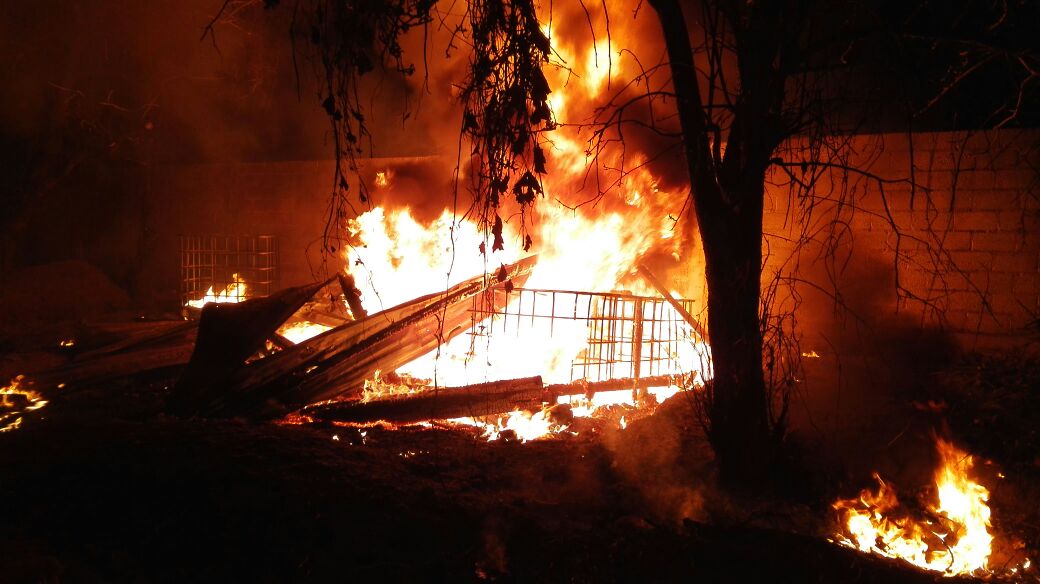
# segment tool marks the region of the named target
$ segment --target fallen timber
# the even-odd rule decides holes
[[[412,423],[430,420],[466,417],[484,417],[507,413],[518,409],[537,410],[556,403],[560,396],[582,395],[588,397],[603,391],[642,389],[682,383],[678,376],[664,375],[637,379],[623,378],[594,382],[577,381],[572,383],[543,385],[540,376],[476,384],[467,386],[430,389],[403,395],[366,401],[357,400],[333,402],[309,406],[301,412],[314,420],[360,424],[381,421],[396,423]]]
[[[540,406],[544,397],[543,383],[540,376],[484,383],[457,388],[438,388],[391,398],[383,398],[365,402],[361,401],[341,402],[305,408],[302,413],[318,420],[354,423],[362,423],[382,420],[397,423],[411,423],[434,419],[489,416],[513,410],[519,405]]]
[[[211,397],[249,358],[263,348],[267,340],[276,335],[276,330],[332,279],[328,281],[282,290],[267,297],[251,299],[240,303],[208,304],[203,308],[198,326],[198,335],[190,361],[178,380],[168,404],[169,411],[183,415],[198,413],[205,408]]]
[[[685,309],[681,303],[674,298],[668,289],[644,264],[639,264],[637,268],[639,272],[663,297],[690,326],[696,334],[700,336],[703,341],[707,343],[709,339],[707,329],[694,317]]]
[[[379,370],[390,371],[436,349],[441,344],[469,329],[473,324],[505,306],[510,287],[523,285],[537,259],[532,256],[504,268],[498,274],[476,277],[454,286],[444,292],[427,295],[382,312],[341,325],[287,349],[249,364],[240,363],[219,380],[208,377],[195,377],[178,384],[181,391],[191,395],[175,410],[182,415],[239,416],[257,419],[271,419],[299,409],[308,404],[332,398],[346,391],[360,390],[365,380]]]
[[[196,337],[196,327],[194,323],[174,322],[142,323],[140,332],[128,327],[123,338],[98,348],[79,353],[63,365],[43,371],[31,373],[31,377],[36,387],[42,389],[95,383],[115,379],[133,377],[140,374],[164,370],[175,370],[188,362],[191,356]]]
[[[361,292],[356,286],[355,280],[352,275],[343,273],[338,273],[337,278],[345,300],[355,320],[369,316],[367,312],[364,308],[361,301]]]
[[[204,373],[236,367],[247,357],[263,348],[263,343],[268,339],[281,346],[291,346],[292,342],[281,338],[274,331],[294,312],[300,308],[323,284],[315,284],[281,291],[267,298],[250,300],[239,304],[223,304],[219,310],[210,310],[213,304],[194,313],[226,315],[244,313],[238,320],[226,318],[215,326],[211,317],[207,318],[208,324],[198,321],[167,321],[102,324],[88,330],[86,334],[116,337],[105,344],[83,351],[73,349],[71,358],[65,363],[30,375],[37,388],[90,386],[105,381],[151,375],[160,375],[183,379],[186,366],[194,360],[196,368],[208,359],[227,363],[218,366],[211,362],[200,368]],[[206,335],[201,350],[197,342],[201,326],[226,332]],[[236,347],[233,354],[227,355],[229,347]],[[174,402],[181,397],[175,391]],[[256,323],[264,323],[258,329]]]

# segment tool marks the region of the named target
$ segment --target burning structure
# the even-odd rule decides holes
[[[287,14],[281,2],[196,3],[205,36],[223,49],[187,62],[226,85],[129,107],[115,89],[94,100],[91,87],[46,79],[72,145],[53,181],[25,174],[26,209],[5,232],[2,322],[13,355],[0,371],[12,380],[0,393],[0,451],[18,470],[4,496],[40,502],[36,483],[60,484],[91,468],[82,500],[113,501],[104,469],[123,468],[165,502],[155,526],[133,494],[117,500],[161,547],[211,519],[269,536],[266,549],[289,548],[282,577],[340,574],[330,549],[360,550],[341,564],[370,577],[547,580],[536,565],[566,566],[563,579],[633,579],[664,570],[660,579],[732,575],[732,559],[757,554],[797,581],[811,558],[826,558],[827,579],[928,579],[904,561],[945,576],[1029,578],[1040,534],[1008,501],[1035,489],[1036,446],[1025,422],[1014,450],[1002,449],[991,398],[963,390],[970,375],[934,382],[967,352],[1032,343],[1040,301],[1034,51],[957,51],[950,78],[925,65],[914,82],[888,79],[894,50],[871,34],[890,29],[917,40],[933,29],[897,8],[776,6],[707,1],[558,6],[526,2],[467,2],[464,14],[426,2],[326,3],[303,0]],[[54,545],[73,576],[118,579],[155,563],[147,545],[133,545],[126,566],[53,541],[63,518],[31,504],[1,536],[22,546]],[[963,8],[987,22],[971,49],[1021,41],[1019,6]],[[1007,64],[1012,98],[958,85],[992,62]],[[230,549],[242,577],[273,561],[219,539],[197,552],[203,565],[218,565],[214,550]],[[894,132],[903,94],[951,96],[928,104],[917,132]],[[172,54],[178,42],[135,7],[140,26],[122,34]],[[315,73],[319,104],[305,115],[275,106]],[[430,43],[448,48],[447,58],[410,77],[409,54],[428,56]],[[1023,413],[1035,411],[1036,393],[1027,380],[1005,398]],[[112,203],[70,222],[66,196]],[[285,534],[253,529],[260,507],[290,525]],[[784,518],[762,520],[747,492],[772,498]],[[906,59],[951,56],[938,39],[930,48],[904,47]],[[588,547],[628,550],[600,567],[589,561]],[[396,572],[386,567],[401,548],[423,557]],[[98,536],[105,550],[127,539],[123,524]],[[338,473],[354,486],[343,502],[325,477]],[[70,257],[96,264],[29,269],[14,269]],[[264,42],[288,28],[299,50]],[[371,518],[372,509],[396,509],[392,529]],[[374,541],[340,533],[357,517]],[[126,461],[171,450],[169,465]],[[922,5],[934,26],[969,34]],[[849,498],[874,471],[881,488]],[[56,251],[43,244],[54,231],[73,244]],[[331,143],[335,159],[296,146]],[[48,463],[38,467],[27,455],[36,439]],[[935,121],[951,111],[970,121],[951,127]],[[849,95],[849,87],[871,91],[884,106]],[[250,122],[238,141],[228,111]],[[30,561],[27,579],[54,573]],[[192,141],[184,120],[209,128]],[[178,69],[170,79],[207,79]],[[458,510],[459,528],[440,525]]]

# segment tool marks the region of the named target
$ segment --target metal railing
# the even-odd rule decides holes
[[[623,292],[601,293],[571,291],[523,289],[517,288],[508,293],[499,290],[494,303],[485,298],[476,298],[473,307],[474,323],[485,323],[471,330],[470,334],[480,337],[496,335],[523,335],[538,331],[532,338],[550,339],[559,334],[584,335],[584,347],[570,364],[571,380],[592,382],[628,378],[636,380],[645,377],[675,374],[682,370],[678,361],[683,344],[691,344],[690,327],[672,306],[662,297],[645,297]],[[695,313],[694,301],[680,298],[679,302],[688,312]]]
[[[277,239],[271,235],[224,235],[203,234],[180,236],[181,304],[202,298],[211,287],[218,293],[224,290],[235,281],[235,275],[245,283],[245,290],[238,299],[267,296],[277,289]]]

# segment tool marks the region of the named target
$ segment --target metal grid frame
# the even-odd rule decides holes
[[[586,347],[571,364],[571,381],[585,380],[589,382],[628,378],[635,379],[668,374],[681,343],[690,342],[683,332],[690,328],[664,297],[646,297],[622,292],[604,293],[516,288],[509,292],[496,289],[494,302],[479,296],[475,298],[472,310],[474,324],[485,320],[491,314],[490,307],[503,307],[494,310],[490,326],[485,330],[470,330],[471,335],[519,334],[523,327],[533,327],[539,321],[548,322],[548,332],[551,337],[559,321],[584,322],[588,331]],[[694,312],[695,300],[677,299],[688,312]]]
[[[237,273],[245,283],[245,292],[239,299],[267,296],[277,288],[277,269],[278,259],[277,238],[272,235],[242,235],[190,234],[180,236],[181,298],[182,306],[190,300],[202,298],[210,287],[219,292],[224,290],[233,280],[233,275]]]

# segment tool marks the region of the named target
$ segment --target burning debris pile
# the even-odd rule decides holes
[[[354,320],[353,313],[365,314],[351,280],[338,278],[344,297],[355,299],[334,313],[314,308],[309,299],[330,282],[285,291],[266,299],[225,306],[217,304],[203,309],[197,348],[171,399],[176,411],[190,414],[277,417],[305,406],[299,419],[358,424],[375,422],[410,423],[445,418],[488,428],[489,436],[500,437],[499,426],[526,440],[537,435],[529,428],[565,428],[569,419],[590,415],[598,406],[621,402],[651,404],[700,379],[701,372],[680,369],[680,357],[694,354],[693,339],[699,326],[677,300],[636,296],[628,293],[597,294],[523,289],[540,260],[534,255],[499,269],[493,276],[477,276],[442,291]],[[541,377],[507,378],[508,371],[546,371],[548,385]],[[481,363],[489,368],[477,371],[490,381],[468,381]],[[444,380],[461,379],[462,385],[446,388]],[[336,327],[314,321],[341,319]],[[487,421],[506,413],[499,424]],[[416,373],[432,365],[429,376]]]
[[[117,344],[74,353],[70,363],[35,377],[41,387],[92,382],[184,367],[169,400],[170,411],[182,415],[276,419],[305,408],[298,419],[360,424],[376,422],[409,423],[446,418],[485,429],[490,437],[515,435],[524,439],[567,427],[574,418],[589,417],[597,408],[626,403],[632,408],[651,405],[710,376],[704,330],[691,314],[692,301],[678,300],[643,266],[643,289],[659,293],[654,296],[623,291],[591,292],[531,288],[531,282],[573,283],[611,289],[636,258],[639,248],[622,252],[615,232],[604,239],[604,248],[581,254],[531,255],[488,270],[486,262],[455,267],[450,247],[466,234],[472,247],[480,235],[472,224],[452,220],[447,212],[433,225],[418,224],[405,210],[388,214],[378,208],[353,223],[361,257],[353,257],[361,281],[342,273],[324,282],[284,290],[263,298],[245,299],[249,283],[237,275],[219,291],[186,302],[186,309],[198,310],[198,323],[147,325]],[[457,274],[469,269],[473,277],[449,279],[445,288],[434,274]],[[606,235],[596,220],[580,226],[588,233]],[[369,313],[363,303],[395,305]],[[579,229],[574,218],[563,218],[566,228]],[[616,227],[609,213],[604,220]]]

